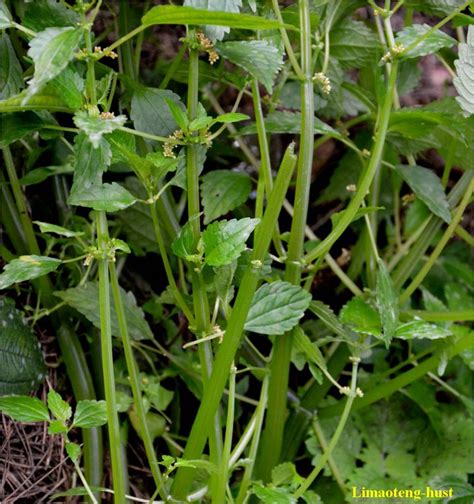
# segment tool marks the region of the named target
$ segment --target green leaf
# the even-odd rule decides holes
[[[363,207],[358,209],[356,213],[352,218],[351,223],[356,221],[366,215],[370,215],[370,214],[384,209],[384,207],[377,206],[379,207]],[[334,228],[347,211],[347,209],[341,211],[332,213],[330,218],[333,228]]]
[[[156,183],[160,182],[162,178],[166,176],[170,172],[175,171],[180,160],[180,158],[172,159],[174,158],[168,158],[164,156],[162,151],[160,150],[155,152],[149,153],[146,156],[146,160],[150,162],[154,166],[151,168],[151,172]]]
[[[341,310],[339,316],[341,321],[351,327],[355,331],[359,333],[368,334],[372,335],[376,337],[381,337],[381,323],[378,312],[360,297],[353,297]]]
[[[25,112],[19,112],[3,114],[2,115],[0,123],[0,148],[3,148],[16,141],[21,139],[27,135],[42,128],[46,122],[43,117],[34,112],[27,111]]]
[[[33,2],[29,2],[24,5],[25,12],[22,21],[23,25],[30,29],[38,32],[50,27],[57,27],[76,26],[80,21],[80,15],[71,9],[66,7],[66,4],[56,0],[36,0]]]
[[[378,310],[380,315],[380,319],[382,323],[384,340],[388,349],[399,322],[399,300],[392,280],[383,260],[379,259],[378,262],[378,270],[376,287],[377,303]]]
[[[67,441],[65,445],[66,452],[69,457],[74,463],[78,463],[81,453],[81,448],[79,444],[72,442]]]
[[[18,94],[0,102],[0,113],[17,112],[23,112],[28,110],[39,111],[46,110],[50,112],[71,112],[71,109],[67,106],[50,86],[46,86],[34,96],[27,98],[27,89]],[[23,102],[27,99],[27,103]]]
[[[310,311],[314,313],[323,323],[327,327],[336,334],[344,338],[347,338],[347,333],[344,327],[339,321],[337,317],[331,308],[327,305],[320,301],[316,300],[311,302],[309,307]]]
[[[65,434],[68,432],[68,428],[62,420],[52,420],[49,422],[48,429],[48,434],[54,435],[55,434]]]
[[[450,14],[457,8],[464,4],[466,2],[463,0],[405,0],[405,6],[413,8],[418,11],[428,14],[432,15],[433,14],[442,17],[444,17]]]
[[[432,170],[416,165],[396,165],[396,171],[409,186],[420,200],[427,205],[431,212],[438,216],[447,223],[451,223],[451,215],[449,210],[449,206],[444,189],[438,176]]]
[[[283,63],[283,55],[281,51],[267,40],[252,40],[250,41],[232,41],[219,44],[216,49],[219,54],[233,63],[243,68],[264,85],[268,93],[272,94],[273,82]]]
[[[233,123],[242,121],[246,120],[250,118],[248,115],[234,112],[235,113],[226,113],[221,115],[214,119],[214,122],[219,123]]]
[[[419,320],[416,320],[400,325],[397,329],[394,336],[405,340],[418,339],[436,339],[445,338],[451,335],[451,331],[443,327]]]
[[[172,249],[174,254],[189,261],[194,262],[199,262],[201,257],[197,249],[194,237],[193,226],[193,221],[191,220],[184,224],[181,229],[177,237],[172,244]]]
[[[201,190],[201,196],[204,209],[204,223],[207,224],[213,220],[224,215],[233,210],[245,202],[249,197],[252,187],[250,177],[246,173],[223,170],[216,170],[206,174],[202,177]]]
[[[42,233],[50,233],[57,234],[61,236],[70,237],[81,236],[85,234],[82,232],[77,232],[69,230],[61,226],[56,225],[39,221],[32,221],[38,225]]]
[[[246,242],[253,230],[259,222],[260,219],[244,218],[238,220],[236,219],[219,221],[209,225],[203,233],[202,238],[205,255],[205,263],[211,266],[221,266],[230,263],[239,257],[246,247]]]
[[[469,26],[466,43],[459,44],[459,59],[454,62],[456,70],[456,76],[453,81],[455,87],[459,96],[455,98],[463,110],[466,116],[474,114],[474,26]]]
[[[17,94],[23,86],[23,73],[22,68],[17,58],[16,54],[9,37],[5,32],[0,37],[0,100],[6,99]]]
[[[290,133],[295,134],[300,134],[301,122],[301,113],[297,112],[281,111],[277,111],[269,113],[264,121],[267,133],[277,133],[286,134]],[[330,126],[319,119],[315,117],[314,121],[314,134],[329,135],[335,138],[341,138],[341,134]],[[239,130],[239,135],[256,134],[257,132],[256,125],[253,123]]]
[[[167,5],[160,5],[149,10],[142,19],[142,25],[147,26],[158,24],[208,25],[243,29],[246,30],[269,30],[284,27],[288,29],[295,29],[290,25],[282,25],[276,20],[245,14],[240,14],[217,11],[210,11],[202,9],[195,9],[191,7],[182,7]]]
[[[252,489],[252,493],[256,495],[260,502],[264,504],[296,504],[296,499],[291,495],[290,490],[283,488],[271,488],[260,486],[253,485]]]
[[[62,264],[61,260],[43,256],[31,255],[24,255],[11,261],[5,266],[2,274],[0,274],[0,289],[4,289],[16,283],[37,278],[54,271]]]
[[[97,282],[86,282],[83,286],[79,286],[62,291],[55,292],[56,295],[87,318],[95,327],[100,328],[100,318],[97,307],[99,306],[99,291]],[[120,288],[121,295],[125,310],[129,333],[131,338],[138,341],[144,339],[151,339],[153,335],[148,324],[144,318],[144,314],[141,308],[137,306],[135,298],[132,292],[127,292]],[[111,315],[112,334],[120,339],[121,336],[118,321],[114,306],[112,306]]]
[[[84,132],[75,137],[75,144],[74,148],[76,159],[73,183],[69,200],[69,204],[75,204],[70,200],[74,200],[75,194],[86,193],[94,186],[100,186],[103,172],[105,171],[111,160],[111,151],[110,146],[105,139],[101,139],[96,148],[91,142]]]
[[[414,58],[435,53],[441,49],[452,47],[456,42],[456,40],[440,30],[435,30],[408,52],[403,54],[403,58]],[[405,28],[396,34],[395,42],[407,48],[416,40],[433,28],[427,24],[414,24]]]
[[[140,88],[134,92],[131,102],[130,116],[134,124],[136,130],[159,136],[167,136],[174,132],[178,126],[176,121],[171,112],[166,100],[171,100],[178,105],[181,110],[185,110],[184,106],[180,100],[179,96],[168,90],[164,90],[152,88]]]
[[[97,115],[91,115],[85,111],[79,111],[74,116],[73,120],[76,126],[85,132],[94,148],[98,148],[103,135],[112,132],[116,129],[122,127],[126,121],[126,117],[122,115],[110,118],[106,117],[104,118]]]
[[[180,108],[181,102],[177,102],[172,99],[165,97],[165,100],[167,104],[174,119],[181,130],[187,131],[188,127],[188,118],[186,112],[186,110],[181,107]]]
[[[99,427],[107,423],[107,413],[105,401],[89,400],[78,401],[74,415],[73,424],[74,427],[88,428]]]
[[[51,388],[48,393],[47,400],[48,407],[51,412],[56,419],[62,421],[67,421],[72,415],[72,410],[70,406],[67,402],[62,399],[61,395]]]
[[[376,33],[372,30],[364,23],[348,17],[344,19],[330,31],[330,56],[336,58],[343,69],[356,68],[360,68],[366,65],[374,62],[376,54],[380,44]]]
[[[326,369],[326,362],[324,357],[319,349],[310,339],[304,332],[300,327],[296,327],[294,333],[294,341],[295,349],[300,352],[304,354],[307,360],[313,363],[317,366],[322,369]]]
[[[111,148],[112,154],[111,164],[122,162],[132,164],[129,158],[129,154],[136,155],[136,137],[128,132],[119,130],[116,130],[107,136],[107,140]]]
[[[217,11],[233,13],[239,13],[242,6],[242,0],[185,0],[183,4],[186,7],[190,7],[197,9],[212,11]],[[228,27],[206,26],[205,31],[206,35],[212,40],[222,40],[226,34],[231,30]]]
[[[67,27],[63,28],[50,28],[38,33],[29,43],[30,48],[28,54],[33,60],[35,64],[35,68],[34,77],[29,81],[29,85],[24,102],[27,103],[29,98],[40,90],[42,86],[57,76],[67,67],[68,63],[72,60],[82,38],[83,30],[78,28]]]
[[[137,200],[133,195],[118,183],[114,182],[110,184],[94,185],[88,189],[83,191],[78,191],[70,195],[68,202],[72,205],[88,207],[98,211],[115,212],[126,208],[134,204]]]
[[[19,181],[20,184],[24,186],[37,184],[43,181],[52,176],[73,173],[74,169],[71,164],[65,164],[67,165],[51,166],[36,168],[26,173]]]
[[[10,27],[12,21],[12,17],[6,5],[4,0],[0,0],[0,29],[4,29]]]
[[[23,396],[5,396],[0,398],[0,412],[9,416],[14,420],[20,422],[41,422],[49,420],[49,413],[45,404],[39,399],[35,397]]]
[[[46,375],[46,368],[41,350],[36,337],[24,319],[21,312],[15,309],[14,301],[6,297],[0,297],[0,396],[10,394],[27,394],[33,391],[44,379]]]
[[[311,301],[311,295],[300,287],[296,286],[284,281],[277,281],[265,284],[260,287],[255,294],[244,326],[245,330],[255,332],[261,334],[276,335],[280,335],[292,329],[299,321],[308,307]]]
[[[84,79],[74,70],[70,67],[68,67],[46,85],[46,91],[50,90],[59,97],[61,101],[73,110],[76,110],[82,107],[84,100],[83,92],[84,90]]]

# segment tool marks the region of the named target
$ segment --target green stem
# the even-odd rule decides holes
[[[140,423],[140,430],[151,472],[157,488],[162,497],[166,502],[166,496],[164,492],[162,476],[158,464],[152,438],[149,431],[146,416],[146,412],[143,403],[139,379],[139,372],[133,352],[132,346],[128,330],[127,322],[115,266],[114,261],[109,261],[109,270],[112,292],[114,299],[118,323],[123,345],[127,367],[129,380],[132,392],[134,402],[134,406]]]
[[[448,358],[452,358],[472,346],[472,337],[468,335],[462,338],[455,343],[438,351],[429,358],[424,360],[415,367],[404,373],[373,388],[365,393],[363,397],[358,400],[353,409],[355,411],[370,405],[378,401],[386,398],[395,392],[409,385],[422,377],[428,373],[436,370],[438,366],[441,355],[446,351]],[[337,404],[319,409],[319,418],[327,418],[339,415],[344,408],[342,401]]]
[[[260,266],[263,262],[265,254],[270,244],[271,236],[267,233],[267,229],[273,229],[276,224],[283,202],[296,162],[292,144],[286,152],[281,165],[263,218],[257,229],[251,267],[245,272],[228,323],[223,341],[217,353],[212,372],[209,381],[212,385],[205,388],[199,409],[193,424],[183,456],[186,459],[196,459],[201,455],[228,378],[231,366],[238,348],[249,309],[258,284]],[[184,499],[187,495],[193,480],[194,471],[190,468],[183,467],[178,469],[172,488],[174,497],[178,499]]]
[[[193,326],[195,323],[194,317],[186,302],[182,296],[175,281],[169,260],[166,247],[160,226],[157,212],[156,205],[152,204],[150,208],[156,239],[158,244],[169,286],[179,307],[186,317],[189,324]]]
[[[226,487],[227,487],[229,471],[229,462],[231,455],[233,432],[233,427],[235,412],[235,404],[236,370],[235,366],[232,364],[230,373],[229,384],[228,409],[227,412],[224,446],[222,452],[222,458],[220,468],[220,472],[213,497],[213,501],[216,504],[220,504],[225,502]]]
[[[130,37],[123,41],[120,51],[124,72],[128,76],[133,79],[136,79],[135,67],[133,57],[133,49]],[[129,29],[130,15],[129,4],[128,0],[120,0],[119,7],[119,32],[123,39],[132,32]],[[143,29],[136,33],[143,34]]]
[[[410,297],[413,292],[417,289],[431,269],[443,250],[449,240],[453,234],[462,217],[465,210],[470,201],[474,188],[474,177],[470,183],[463,197],[459,206],[454,214],[450,223],[427,261],[400,297],[400,303],[403,305]]]
[[[306,262],[311,262],[328,252],[332,246],[348,227],[352,221],[368,191],[372,183],[381,160],[387,132],[396,84],[398,69],[398,61],[394,61],[391,69],[386,92],[382,107],[379,111],[379,116],[377,120],[377,130],[375,134],[375,141],[370,159],[366,169],[361,178],[355,194],[347,208],[329,236],[325,239],[309,253],[305,257]]]
[[[291,227],[285,275],[286,281],[299,285],[301,277],[301,259],[303,255],[303,249],[310,191],[314,143],[314,88],[311,76],[311,28],[310,21],[309,0],[299,0],[300,27],[301,33],[301,66],[305,79],[301,84],[301,109],[302,113],[301,124],[300,150],[298,160],[294,208],[294,213]],[[275,339],[270,367],[270,375],[268,409],[259,456],[258,474],[265,482],[270,479],[272,469],[279,461],[283,437],[284,424],[282,420],[286,415],[287,394],[293,335],[291,330],[289,333]]]
[[[182,44],[180,47],[178,52],[174,58],[165,75],[159,86],[160,89],[166,89],[170,81],[176,72],[183,58],[186,51],[186,45]]]
[[[351,389],[342,414],[336,429],[330,442],[323,454],[318,461],[317,465],[305,480],[298,488],[294,494],[295,499],[300,498],[313,482],[324,467],[331,455],[340,438],[350,414],[353,402],[356,397],[357,374],[358,364],[358,360],[354,360],[352,368],[351,385]]]
[[[119,504],[125,503],[125,487],[123,462],[122,458],[120,426],[117,410],[113,355],[113,348],[111,326],[111,316],[110,287],[108,269],[109,258],[107,257],[109,237],[106,214],[102,212],[97,212],[96,220],[98,247],[102,257],[98,260],[99,282],[99,301],[101,340],[102,364],[104,379],[104,387],[107,410],[107,423],[109,438],[109,446],[111,459],[114,495],[114,503]]]
[[[347,491],[342,477],[335,461],[331,454],[329,455],[327,461],[334,478],[336,481],[343,495],[345,495]],[[312,424],[314,432],[323,451],[325,454],[328,450],[328,444],[326,440],[324,432],[318,420],[314,419]]]
[[[268,382],[269,384],[268,375],[263,379],[259,402],[256,409],[255,424],[255,428],[248,456],[249,461],[246,467],[240,486],[239,492],[236,499],[236,504],[243,504],[247,496],[247,492],[252,480],[252,477],[256,461],[257,454],[263,423],[266,408],[268,399]]]

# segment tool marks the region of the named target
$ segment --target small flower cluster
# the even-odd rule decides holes
[[[164,157],[172,158],[176,158],[176,155],[174,151],[174,147],[176,146],[176,141],[179,141],[183,139],[184,135],[183,131],[179,129],[175,131],[168,137],[169,141],[164,143],[163,148],[163,153]]]
[[[119,56],[116,52],[107,48],[103,49],[99,46],[95,46],[92,54],[85,48],[82,49],[75,54],[76,58],[80,60],[84,60],[91,57],[98,60],[103,57],[110,57],[111,59],[115,59]]]
[[[105,120],[109,119],[113,119],[115,116],[113,112],[101,112],[99,116],[100,119]]]
[[[384,64],[391,61],[397,56],[403,53],[405,49],[405,48],[402,44],[398,43],[391,47],[390,49],[381,59],[381,64]]]
[[[330,80],[324,73],[320,72],[317,72],[313,77],[313,81],[321,86],[322,92],[325,94],[329,94],[331,91],[331,85]]]
[[[212,65],[218,61],[219,57],[218,53],[214,50],[214,45],[210,39],[202,32],[197,32],[196,35],[197,40],[200,46],[204,51],[208,53],[209,63]]]

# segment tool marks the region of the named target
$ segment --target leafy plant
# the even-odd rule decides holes
[[[82,485],[57,494],[56,498],[82,494],[93,503],[110,494],[116,503],[125,503],[136,488],[152,502],[189,502],[335,503],[351,501],[351,488],[452,488],[457,504],[472,498],[469,431],[472,424],[472,265],[468,215],[473,189],[473,7],[471,1],[311,1],[277,2],[188,0],[171,3],[38,0],[34,2],[0,0],[0,145],[4,161],[0,173],[0,217],[2,226],[0,298],[0,410],[18,422],[48,422],[50,435],[61,435]],[[55,333],[63,366],[58,371],[75,398],[75,410],[51,388],[46,403],[31,395],[45,377],[45,365],[33,332],[36,326]],[[427,55],[446,73],[446,89],[429,104],[416,101],[429,80]],[[122,454],[131,445],[148,467],[140,477]],[[157,38],[170,41],[173,57],[164,57]],[[103,487],[103,460],[108,464],[111,488]],[[71,439],[82,428],[82,446]],[[100,428],[104,425],[108,435],[104,444]]]

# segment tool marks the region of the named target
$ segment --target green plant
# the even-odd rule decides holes
[[[3,270],[0,288],[15,292],[31,326],[44,324],[54,330],[77,404],[75,412],[51,389],[47,406],[26,395],[0,397],[0,409],[17,421],[49,421],[50,433],[60,435],[83,485],[56,496],[86,495],[93,503],[111,492],[117,504],[132,499],[124,430],[138,440],[152,477],[139,490],[152,501],[177,502],[314,502],[337,503],[350,498],[350,487],[457,488],[455,503],[473,494],[467,478],[474,470],[465,451],[473,407],[469,379],[472,375],[472,273],[468,249],[474,242],[462,222],[473,193],[474,83],[472,77],[474,38],[471,1],[401,0],[397,2],[298,0],[284,7],[277,2],[185,0],[183,4],[150,6],[150,2],[0,1],[0,143],[5,161],[0,174]],[[45,369],[30,330],[25,328],[14,350],[36,366],[28,375],[22,360],[0,372],[0,393],[27,394],[40,382]],[[419,63],[431,54],[447,71],[459,96],[446,96],[421,106],[401,106],[420,81]],[[140,56],[161,25],[185,26],[175,57],[146,66]],[[102,425],[106,425],[112,489],[102,488]],[[443,447],[460,444],[457,464],[439,462],[434,439]],[[6,315],[0,338],[0,362],[7,362],[12,328]],[[83,428],[83,472],[79,464],[80,448],[67,437],[72,427]],[[335,150],[322,175],[314,172],[324,149]],[[436,25],[413,24],[413,13],[440,18]],[[425,154],[432,148],[444,161],[440,175]],[[21,315],[7,298],[0,304],[20,325]],[[394,34],[391,22],[404,11],[403,28]],[[57,206],[42,209],[36,200],[52,196]],[[416,411],[405,418],[397,413],[415,404]],[[109,13],[116,24],[99,29]],[[78,421],[87,409],[95,421]],[[27,305],[34,290],[37,308]],[[420,440],[412,434],[423,427]]]

